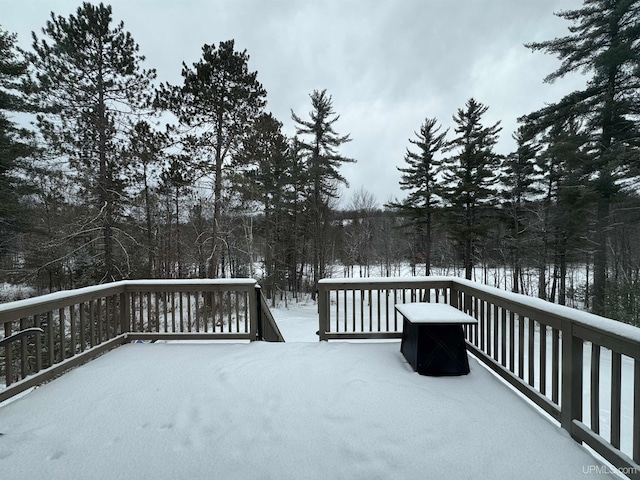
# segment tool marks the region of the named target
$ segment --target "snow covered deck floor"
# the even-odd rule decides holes
[[[472,359],[470,376],[442,378],[424,377],[413,372],[400,353],[398,343],[255,343],[249,344],[131,344],[119,348],[0,408],[0,477],[10,479],[213,479],[378,479],[465,478],[520,479],[601,477],[602,466],[559,427],[554,426]]]

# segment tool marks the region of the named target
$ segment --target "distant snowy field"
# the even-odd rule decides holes
[[[416,264],[414,268],[407,263],[385,265],[373,265],[368,268],[361,266],[349,267],[337,264],[330,267],[329,271],[330,277],[372,277],[395,276],[400,277],[425,275],[425,264]],[[579,264],[570,264],[567,268],[566,286],[567,290],[567,305],[576,308],[582,308],[584,303],[583,290],[587,282],[592,283],[593,279],[592,272],[588,271],[585,265]],[[471,280],[505,290],[511,291],[513,282],[513,271],[503,266],[475,266]],[[538,297],[539,271],[532,267],[525,267],[522,274],[523,294]],[[463,268],[453,266],[449,267],[432,267],[430,274],[436,276],[454,276],[464,278],[465,272]],[[545,271],[547,286],[547,297],[551,294],[553,275],[553,265],[548,265]]]
[[[375,277],[392,276],[403,277],[424,275],[425,264],[418,264],[413,267],[407,263],[394,263],[389,265],[353,266],[346,266],[339,264],[333,264],[328,267],[328,275],[333,278],[348,277]],[[568,302],[570,307],[581,308],[583,299],[580,298],[580,293],[587,281],[592,282],[592,275],[588,274],[585,265],[574,264],[568,266],[567,277],[567,288],[570,295]],[[512,271],[504,267],[479,267],[474,268],[472,280],[506,290],[511,290],[512,284]],[[7,283],[0,283],[0,303],[18,300],[38,295],[36,289],[25,285],[15,285]],[[538,271],[533,268],[526,268],[523,274],[524,282],[524,294],[537,297],[538,289]],[[464,269],[456,267],[432,267],[431,275],[464,277]],[[263,271],[262,265],[258,262],[253,265],[251,270],[258,281]],[[547,269],[547,282],[551,285],[551,265]]]
[[[0,303],[9,302],[23,299],[32,297],[37,294],[35,289],[28,286],[11,284],[4,282],[0,282]]]

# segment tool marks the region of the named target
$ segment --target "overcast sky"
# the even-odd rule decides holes
[[[425,118],[435,117],[444,128],[452,127],[452,116],[471,96],[490,107],[485,117],[487,126],[501,120],[503,128],[497,150],[506,154],[515,147],[511,136],[517,126],[517,118],[584,86],[585,79],[578,74],[549,85],[542,80],[560,64],[553,56],[528,51],[522,44],[566,35],[569,23],[554,16],[554,12],[581,7],[582,0],[112,0],[103,3],[112,5],[114,21],[122,20],[146,57],[146,68],[156,68],[159,80],[181,85],[181,63],[192,64],[200,59],[202,46],[235,38],[237,50],[248,50],[250,70],[258,72],[258,79],[268,92],[267,109],[284,124],[285,134],[292,135],[295,131],[290,111],[308,119],[311,91],[326,89],[340,118],[334,126],[340,135],[350,133],[352,141],[342,147],[341,153],[358,161],[341,169],[351,188],[342,190],[342,204],[347,205],[354,192],[363,188],[375,196],[380,206],[392,198],[403,199],[407,192],[400,190],[398,166],[404,166],[404,152]],[[51,12],[67,17],[80,6],[81,0],[0,0],[0,26],[18,35],[19,46],[30,48],[30,31],[40,33]]]

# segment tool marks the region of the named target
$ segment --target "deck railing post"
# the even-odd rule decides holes
[[[573,420],[582,420],[582,393],[583,387],[582,383],[583,369],[583,341],[573,335],[573,323],[566,319],[562,321],[562,355],[561,406],[560,418],[561,426],[568,431],[575,440],[579,441],[572,433],[572,424]]]
[[[449,289],[449,304],[453,307],[459,309],[459,292],[456,287],[454,283],[452,282]]]
[[[248,292],[249,308],[250,328],[249,332],[250,336],[250,341],[254,341],[258,338],[259,310],[258,306],[259,298],[257,294],[258,291],[257,288],[249,288]]]
[[[120,293],[120,328],[122,333],[130,332],[131,328],[131,319],[130,306],[129,302],[130,296],[126,290]]]
[[[12,350],[13,346],[11,342],[8,342],[5,346],[5,384],[8,388],[13,382],[13,359]],[[5,338],[10,337],[12,332],[11,329],[11,322],[4,323],[4,330]]]
[[[255,299],[257,311],[257,340],[264,341],[264,330],[262,314],[261,297],[261,286],[258,284],[256,284],[255,289]]]
[[[329,303],[328,305],[329,290],[325,289],[322,284],[318,284],[318,307],[319,325],[319,329],[318,333],[320,341],[327,340],[326,334],[329,330]]]

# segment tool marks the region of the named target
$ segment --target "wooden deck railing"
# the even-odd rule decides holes
[[[445,302],[465,311],[479,320],[478,325],[465,328],[469,351],[560,423],[577,442],[584,442],[632,478],[640,478],[640,329],[569,308],[451,277],[414,277],[410,278],[352,279],[328,279],[320,281],[318,290],[319,332],[321,340],[356,338],[401,338],[402,321],[394,310],[394,304],[415,301]],[[0,323],[4,331],[0,348],[0,374],[4,373],[7,388],[0,391],[0,401],[49,379],[114,347],[133,340],[215,339],[282,340],[254,281],[250,279],[128,281],[58,293],[0,305]]]
[[[345,339],[401,338],[402,333],[402,317],[395,311],[394,304],[421,301],[448,302],[451,282],[449,278],[426,280],[426,277],[387,278],[350,279],[321,279],[318,286],[319,340]]]
[[[414,278],[325,279],[320,281],[318,290],[319,334],[321,340],[361,338],[401,338],[402,323],[395,311],[394,304],[412,301],[445,302],[478,318],[478,325],[465,327],[468,350],[481,361],[560,423],[576,441],[585,443],[631,478],[640,478],[640,329],[584,312],[465,280],[448,277],[412,277]]]
[[[269,320],[268,308],[254,279],[220,279],[216,280],[170,280],[124,281],[98,286],[59,292],[34,298],[0,305],[0,322],[5,336],[0,335],[0,380],[3,376],[6,389],[0,389],[0,401],[52,378],[72,367],[124,343],[139,340],[252,340],[284,341],[276,327],[260,325]]]

